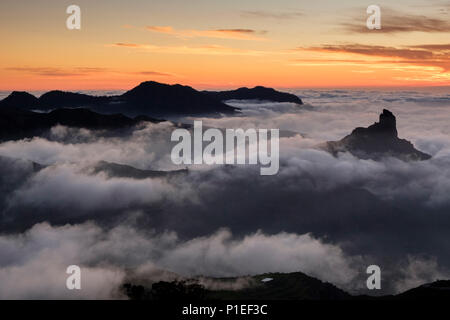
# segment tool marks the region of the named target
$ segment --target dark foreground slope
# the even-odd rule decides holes
[[[300,98],[293,94],[278,91],[274,89],[261,86],[256,86],[258,87],[250,88],[243,87],[235,90],[225,91],[204,91],[204,93],[221,101],[232,100],[260,100],[276,102],[289,102],[299,104],[304,104]]]
[[[275,273],[246,277],[247,285],[239,290],[217,289],[221,286],[230,288],[229,284],[238,280],[237,278],[214,279],[210,278],[205,282],[205,277],[200,280],[192,280],[168,282],[158,282],[148,287],[137,284],[127,283],[122,286],[122,292],[131,299],[138,300],[165,300],[169,301],[190,300],[307,300],[323,300],[327,301],[334,300],[444,300],[450,299],[450,280],[442,280],[420,286],[396,295],[384,296],[354,296],[329,283],[323,282],[298,271],[294,273]],[[207,289],[202,283],[214,283],[215,289]]]
[[[353,130],[351,134],[338,141],[332,141],[328,142],[322,147],[334,155],[336,155],[340,152],[349,152],[361,159],[372,159],[376,160],[388,156],[395,157],[406,161],[413,160],[426,160],[431,158],[431,156],[414,148],[413,144],[407,140],[398,138],[395,116],[389,111],[384,109],[377,122],[366,128],[359,127]]]
[[[123,291],[130,299],[173,300],[193,299],[206,300],[344,300],[352,298],[349,294],[329,283],[325,283],[319,280],[300,272],[294,273],[274,273],[242,278],[240,279],[247,283],[244,287],[238,290],[231,290],[232,283],[236,282],[239,278],[204,278],[199,282],[196,280],[189,280],[181,282],[158,282],[153,284],[150,288],[138,285],[128,283],[123,286]],[[216,289],[206,288],[202,285],[202,281],[212,284]],[[221,287],[225,289],[217,289]]]
[[[442,300],[450,301],[450,280],[439,280],[432,283],[425,284],[415,288],[406,291],[393,297],[396,299],[407,300]]]

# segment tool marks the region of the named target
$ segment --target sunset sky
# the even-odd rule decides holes
[[[126,0],[73,0],[69,1],[47,0],[1,0],[0,5],[0,35],[3,43],[0,53],[0,90],[37,90],[128,89],[145,80],[192,85],[197,88],[220,88],[261,85],[279,87],[437,86],[450,85],[450,1],[416,0],[380,1],[376,3],[363,1],[240,0],[217,1],[213,0]],[[366,29],[367,5],[379,4],[382,13],[382,30]],[[66,8],[73,3],[81,7],[81,30],[67,30],[66,25]]]

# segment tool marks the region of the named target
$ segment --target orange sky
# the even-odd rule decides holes
[[[39,0],[28,3],[24,1],[2,0],[0,7],[0,35],[4,44],[0,53],[0,90],[37,90],[128,89],[145,80],[192,85],[197,88],[219,88],[262,85],[276,87],[435,86],[450,86],[450,3],[435,1],[397,1],[394,7],[390,1],[378,2],[382,11],[382,30],[365,29],[366,9],[357,0],[346,1],[343,6],[334,1],[295,1],[287,0],[273,1],[263,0],[258,2],[230,0],[226,2],[198,0],[188,1],[150,1],[130,0],[126,2],[116,0],[78,1],[82,13],[80,30],[67,30],[66,25],[66,9],[71,1]]]

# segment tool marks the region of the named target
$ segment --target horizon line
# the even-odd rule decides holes
[[[448,88],[450,85],[384,85],[379,85],[369,86],[365,85],[347,86],[282,86],[252,85],[221,86],[195,85],[191,85],[179,83],[175,83],[171,84],[162,82],[154,81],[163,84],[189,86],[199,91],[208,90],[231,90],[245,87],[252,88],[259,86],[276,89],[295,89],[299,90],[318,89],[414,89],[437,88]],[[23,91],[27,92],[56,91],[74,92],[79,91],[127,91],[132,89],[139,85],[141,82],[140,83],[128,88],[84,88],[62,89],[54,88],[32,89],[4,89],[0,88],[0,92],[6,92]],[[154,80],[142,81],[145,82],[152,81]]]

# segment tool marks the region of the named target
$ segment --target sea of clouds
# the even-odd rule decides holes
[[[450,105],[450,94],[444,90],[412,90],[406,91],[365,90],[292,90],[305,101],[305,106],[259,101],[232,101],[228,103],[243,109],[239,116],[218,118],[189,118],[176,120],[186,123],[202,119],[204,126],[223,128],[273,128],[298,133],[280,138],[280,172],[274,176],[260,176],[258,166],[191,166],[186,174],[148,178],[116,177],[93,169],[99,161],[128,165],[143,170],[176,170],[186,168],[172,164],[170,136],[175,126],[170,122],[142,124],[114,136],[106,132],[55,126],[42,137],[0,143],[0,298],[123,298],[119,285],[129,280],[147,282],[176,277],[210,276],[215,277],[241,277],[269,272],[290,272],[301,271],[355,293],[364,291],[367,265],[378,264],[383,272],[383,293],[399,292],[421,284],[450,276]],[[405,162],[390,157],[379,161],[358,159],[345,153],[335,157],[315,147],[324,141],[340,139],[359,126],[368,126],[376,121],[384,107],[396,114],[399,136],[412,142],[416,148],[433,156],[429,161]],[[74,264],[82,266],[82,291],[70,291],[65,288],[66,267]]]

